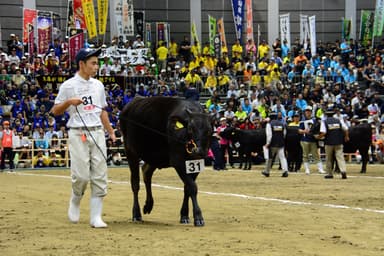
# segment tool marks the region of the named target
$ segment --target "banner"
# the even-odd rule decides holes
[[[111,38],[123,36],[122,17],[122,0],[110,0],[110,16],[109,14],[110,20],[110,28]]]
[[[33,9],[29,9],[25,8],[23,10],[23,43],[28,43],[30,27],[35,25],[37,15],[37,11]]]
[[[73,0],[73,12],[75,28],[82,29],[86,29],[86,24],[83,10],[82,1],[83,0]]]
[[[376,36],[381,36],[382,34],[384,22],[384,0],[376,0],[376,5],[374,22],[373,37]]]
[[[220,36],[221,43],[221,47],[223,48],[227,48],[226,37],[225,33],[224,24],[223,18],[219,18],[221,19],[218,19],[217,24],[217,30]]]
[[[160,41],[164,42],[166,37],[165,32],[166,34],[166,23],[162,22],[157,22],[156,25],[156,35],[157,45]]]
[[[247,40],[252,39],[254,42],[253,31],[253,15],[252,4],[252,0],[246,0],[246,36]]]
[[[137,34],[141,35],[141,38],[145,39],[144,34],[144,23],[145,25],[144,18],[144,12],[140,11],[135,11],[134,14],[134,22],[136,31],[136,35]]]
[[[49,46],[52,41],[52,21],[51,12],[42,11],[38,11],[37,23],[38,43],[38,53],[41,54],[45,54],[48,52]]]
[[[208,14],[209,18],[209,36],[210,50],[210,54],[214,54],[215,52],[214,40],[216,35],[216,18],[213,17],[209,15]]]
[[[83,48],[84,42],[84,34],[82,30],[83,29],[78,29],[78,33],[76,34],[74,34],[73,30],[72,32],[74,35],[69,38],[69,53],[70,63],[71,65],[74,60],[75,62],[75,57],[78,51],[82,48]]]
[[[129,36],[134,36],[134,17],[133,4],[133,0],[123,0],[122,9],[122,23],[124,39],[128,39]]]
[[[216,58],[219,59],[221,56],[221,42],[220,35],[218,34],[216,34],[214,38],[214,53]]]
[[[29,56],[30,59],[29,60],[30,62],[31,57],[34,56],[35,50],[36,52],[35,45],[35,28],[34,24],[30,24],[28,27],[28,39],[27,43]]]
[[[300,14],[300,43],[304,45],[304,49],[308,48],[307,47],[307,40],[309,37],[309,32],[308,17],[309,16]]]
[[[89,39],[93,38],[97,36],[97,29],[95,17],[94,7],[93,0],[82,0],[82,5],[86,27]]]
[[[200,44],[199,39],[197,34],[195,21],[193,21],[191,25],[191,43],[193,46],[196,41],[198,45]]]
[[[289,13],[278,16],[280,17],[280,36],[281,42],[284,42],[285,39],[289,48],[291,47],[291,41],[290,22],[290,15]]]
[[[350,19],[342,18],[342,38],[347,39],[345,40],[349,40],[350,38],[352,26],[352,20]]]
[[[309,19],[309,24],[310,36],[310,40],[311,54],[313,57],[316,53],[316,43],[317,45],[316,38],[316,16],[311,16],[307,19]]]
[[[234,24],[235,24],[236,38],[241,41],[242,34],[243,28],[243,24],[244,6],[244,0],[231,0],[233,14]]]
[[[53,39],[60,39],[61,35],[61,19],[60,15],[56,13],[52,13],[52,35]]]
[[[98,30],[100,35],[104,35],[106,32],[106,28],[108,16],[108,0],[97,0],[98,14]]]
[[[366,10],[362,10],[361,13],[360,32],[360,36],[359,38],[363,45],[367,47],[368,41],[372,40],[373,36],[374,13],[374,12]]]
[[[73,0],[68,0],[67,13],[67,17],[66,36],[70,36],[69,35],[70,28],[75,28],[75,21],[73,9]]]
[[[146,63],[147,56],[148,52],[148,48],[139,48],[137,49],[126,49],[125,51],[121,51],[120,55],[121,61],[122,64],[137,65],[142,65]]]

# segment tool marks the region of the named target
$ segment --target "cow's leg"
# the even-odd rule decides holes
[[[139,202],[138,195],[138,194],[140,187],[139,159],[136,155],[136,154],[131,153],[126,147],[127,157],[131,173],[131,187],[133,194],[133,202],[132,215],[132,219],[134,222],[138,221],[142,221],[142,219]]]
[[[146,199],[145,204],[143,210],[144,214],[149,214],[153,208],[154,201],[153,199],[151,187],[151,183],[153,174],[156,168],[150,165],[145,163],[142,167],[142,169],[143,177],[146,189]]]
[[[363,149],[365,150],[359,150],[360,153],[362,158],[362,165],[360,173],[366,173],[367,164],[369,159],[368,153],[368,149]]]
[[[181,214],[180,223],[185,224],[189,222],[188,210],[188,199],[191,198],[193,208],[194,226],[204,226],[204,221],[201,210],[198,204],[197,199],[197,191],[198,193],[197,185],[195,181],[199,173],[190,174],[186,174],[185,166],[178,166],[176,169],[179,176],[184,183],[184,197],[183,202],[180,213]]]
[[[247,156],[247,164],[248,162],[247,170],[251,170],[252,160],[252,152],[248,152],[246,156]]]

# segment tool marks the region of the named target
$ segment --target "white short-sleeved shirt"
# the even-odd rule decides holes
[[[82,99],[84,103],[77,106],[78,112],[76,111],[76,107],[72,105],[66,110],[69,114],[70,118],[67,124],[68,128],[84,127],[85,126],[89,127],[102,126],[102,124],[100,116],[103,108],[107,106],[106,98],[103,84],[99,80],[92,78],[88,80],[83,79],[77,72],[75,76],[67,80],[60,86],[58,94],[55,100],[55,104],[59,104],[71,98],[78,98]],[[82,118],[78,117],[80,112],[81,117]]]

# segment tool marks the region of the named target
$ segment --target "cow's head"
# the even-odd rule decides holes
[[[226,128],[222,131],[220,132],[219,136],[224,138],[226,139],[233,140],[236,136],[237,131],[236,128],[232,127],[228,127]]]
[[[212,134],[212,125],[209,117],[206,113],[200,112],[195,112],[187,108],[183,111],[179,112],[175,115],[170,116],[168,126],[168,140],[170,144],[175,145],[177,149],[182,150],[186,154],[188,158],[205,158],[207,154],[210,145],[210,141]]]

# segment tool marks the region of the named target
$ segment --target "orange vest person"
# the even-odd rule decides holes
[[[5,168],[5,159],[8,158],[10,171],[13,172],[14,170],[14,164],[13,159],[14,155],[13,150],[13,133],[11,129],[10,130],[10,125],[9,121],[4,121],[3,124],[4,129],[3,130],[0,134],[0,147],[2,152],[1,157],[0,167],[0,171],[3,172]]]

